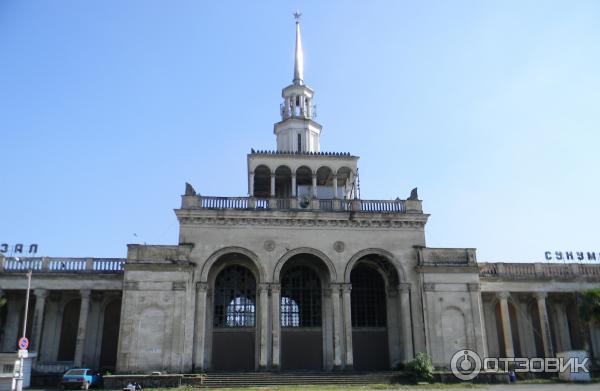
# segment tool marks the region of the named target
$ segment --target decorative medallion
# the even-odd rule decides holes
[[[265,250],[270,252],[274,250],[276,245],[275,246],[275,242],[272,240],[267,240],[266,242],[265,240],[264,246],[263,246]]]
[[[340,241],[336,241],[333,245],[334,250],[339,253],[343,252],[345,248],[345,246],[344,242]]]

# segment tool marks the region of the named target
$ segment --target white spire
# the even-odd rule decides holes
[[[296,32],[295,53],[294,76],[293,83],[296,85],[304,85],[303,64],[303,54],[301,38],[300,27],[300,18],[302,14],[297,11],[294,14],[296,22]]]

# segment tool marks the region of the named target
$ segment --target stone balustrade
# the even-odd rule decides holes
[[[182,202],[182,209],[209,209],[268,210],[297,210],[320,211],[348,211],[374,213],[422,213],[421,200],[381,200],[341,199],[295,198],[268,198],[246,197],[222,197],[191,195],[184,195]]]
[[[0,260],[0,272],[25,272],[29,270],[42,273],[99,273],[118,274],[123,273],[125,259],[115,258],[63,258],[41,257],[28,257],[24,258],[14,257],[2,257]]]
[[[600,264],[581,264],[577,263],[565,264],[523,263],[479,263],[479,277],[486,278],[510,279],[517,280],[538,279],[542,278],[549,279],[559,279],[564,280],[580,278],[584,278],[600,280]]]

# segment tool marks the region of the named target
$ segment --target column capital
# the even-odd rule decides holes
[[[397,287],[398,291],[402,293],[406,293],[410,292],[411,286],[411,284],[409,283],[403,282],[405,283],[399,283]]]
[[[209,286],[208,282],[197,282],[196,285],[196,290],[199,291],[204,292],[208,291]]]
[[[393,297],[397,297],[399,292],[395,287],[388,287],[386,290],[387,296],[393,298]]]
[[[541,300],[545,300],[547,298],[548,294],[547,292],[541,291],[539,292],[534,292],[533,295],[538,301]]]
[[[334,292],[340,292],[338,291],[342,290],[343,283],[330,283],[330,289]]]
[[[36,296],[36,300],[38,298],[45,298],[49,295],[49,291],[46,289],[34,289],[34,295]]]
[[[82,299],[89,299],[91,294],[91,290],[89,289],[84,289],[80,290],[80,295]]]
[[[257,285],[257,289],[259,293],[259,294],[263,292],[267,292],[268,293],[270,287],[268,283],[260,283]]]
[[[508,291],[503,291],[499,292],[496,292],[496,296],[497,298],[505,300],[509,298],[510,294]]]
[[[480,291],[480,284],[478,283],[467,283],[467,287],[468,291],[472,292],[475,291]]]
[[[280,292],[281,290],[281,285],[278,283],[272,283],[271,282],[270,287],[271,292]]]
[[[343,293],[350,293],[352,289],[352,284],[350,283],[342,283],[344,284],[340,284],[342,289]]]

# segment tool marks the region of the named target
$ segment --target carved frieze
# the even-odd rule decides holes
[[[375,228],[398,229],[423,229],[425,225],[425,221],[415,221],[409,220],[405,221],[399,220],[395,221],[385,220],[352,220],[306,219],[288,219],[266,218],[247,218],[199,217],[193,217],[185,216],[180,218],[181,224],[205,225],[216,226],[252,226],[295,227],[328,227],[351,228]]]

